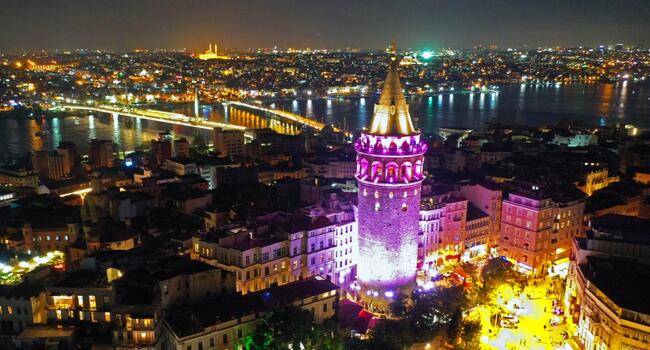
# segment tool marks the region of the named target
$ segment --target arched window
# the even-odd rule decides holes
[[[392,162],[387,164],[386,169],[386,180],[389,182],[396,182],[398,178],[398,166],[396,163]]]
[[[381,162],[376,161],[372,163],[371,173],[370,180],[381,179],[383,176],[383,166]]]
[[[400,174],[401,180],[406,181],[411,181],[413,176],[413,168],[412,163],[408,162],[404,162],[401,167],[401,170]]]
[[[359,163],[359,167],[358,172],[361,178],[367,175],[368,173],[368,162],[366,159],[362,159]]]
[[[414,174],[416,178],[421,178],[422,176],[423,167],[422,160],[417,160],[415,164],[415,174]]]

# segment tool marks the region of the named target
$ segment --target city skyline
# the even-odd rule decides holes
[[[313,350],[401,350],[432,349],[481,350],[650,350],[650,306],[643,286],[650,277],[650,36],[650,1],[558,0],[373,1],[151,0],[80,1],[4,0],[0,20],[6,33],[0,41],[0,349],[228,350],[290,349]]]
[[[408,6],[387,1],[370,4],[358,1],[299,4],[293,1],[257,2],[250,3],[194,1],[188,4],[175,1],[141,1],[134,3],[115,1],[110,3],[70,1],[54,4],[42,1],[23,2],[11,0],[5,3],[0,19],[8,28],[14,28],[13,35],[4,37],[0,44],[0,52],[85,48],[118,51],[137,49],[186,49],[190,51],[203,50],[207,42],[217,41],[224,48],[306,47],[317,48],[384,48],[389,40],[397,38],[402,48],[434,48],[443,47],[464,48],[494,45],[501,47],[580,46],[621,43],[629,46],[650,44],[650,23],[643,17],[650,9],[650,4],[639,1],[608,2],[604,1],[552,2],[537,3],[532,1],[486,3],[466,1],[460,3],[417,1]]]

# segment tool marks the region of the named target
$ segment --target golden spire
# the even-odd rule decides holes
[[[409,109],[403,94],[399,76],[398,67],[400,59],[397,56],[397,51],[395,41],[391,46],[389,60],[389,69],[384,83],[379,101],[375,105],[372,120],[371,120],[369,133],[377,135],[392,135],[399,136],[416,134],[417,132],[414,127],[410,116]]]

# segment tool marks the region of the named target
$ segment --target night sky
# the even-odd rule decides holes
[[[495,44],[501,47],[557,45],[567,46],[621,43],[650,46],[650,0],[464,0],[459,1],[379,0],[369,1],[339,0],[0,0],[0,51],[18,50],[91,48],[125,50],[137,48],[202,49],[211,41],[227,48],[274,47],[343,48],[347,47],[382,48],[395,36],[400,47],[423,48],[449,47],[458,48]]]

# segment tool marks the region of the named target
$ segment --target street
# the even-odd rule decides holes
[[[475,317],[477,312],[483,324],[482,342],[492,349],[561,349],[564,342],[562,334],[566,329],[563,316],[553,314],[553,300],[558,299],[559,285],[558,280],[548,278],[536,286],[530,285],[517,297],[509,286],[504,286],[500,289],[495,303],[496,307],[491,308],[486,306],[477,307],[471,317]],[[495,318],[490,316],[499,312],[495,310],[502,310],[502,315],[509,314],[516,316],[519,321],[515,328],[509,328],[495,327]]]

